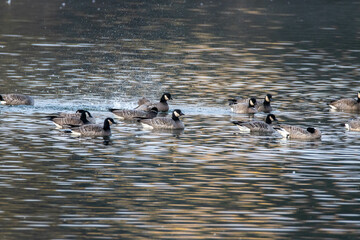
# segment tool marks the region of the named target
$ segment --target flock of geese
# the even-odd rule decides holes
[[[279,124],[275,115],[271,113],[273,109],[271,105],[272,94],[267,94],[261,104],[254,98],[229,99],[230,110],[235,113],[252,114],[259,112],[263,112],[268,113],[264,121],[232,121],[239,129],[242,132],[272,133],[276,131],[281,134],[284,138],[301,139],[321,139],[321,133],[319,129],[312,127],[304,128],[292,125],[283,124]],[[142,124],[144,128],[155,129],[184,129],[185,127],[180,118],[184,113],[179,109],[173,110],[171,118],[158,116],[158,112],[168,112],[169,108],[168,101],[173,99],[170,93],[164,93],[161,97],[159,102],[152,102],[145,98],[138,100],[138,106],[134,109],[118,109],[110,108],[109,111],[113,113],[116,118],[123,120],[127,120],[136,121]],[[105,119],[102,125],[97,124],[90,112],[85,110],[78,110],[74,113],[59,113],[48,117],[58,128],[67,129],[64,131],[81,136],[90,136],[94,137],[99,136],[106,137],[111,135],[111,130],[110,125],[116,123],[113,118],[109,117]],[[360,112],[360,92],[358,92],[356,99],[344,98],[332,101],[328,103],[331,109],[354,112]],[[32,97],[21,94],[0,94],[0,103],[6,105],[34,105],[34,101]],[[344,125],[348,130],[355,131],[360,131],[360,118],[350,120]]]

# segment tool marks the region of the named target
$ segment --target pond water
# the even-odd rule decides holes
[[[360,232],[360,182],[359,147],[360,133],[345,131],[342,124],[350,118],[359,117],[358,113],[330,112],[326,103],[335,97],[355,97],[359,90],[360,62],[360,4],[356,1],[148,1],[54,1],[2,0],[0,4],[0,93],[22,93],[34,96],[35,106],[0,106],[0,239],[294,239],[358,239]],[[186,128],[181,132],[147,131],[135,122],[121,122],[112,126],[112,137],[107,141],[101,138],[75,138],[55,129],[46,116],[59,112],[72,112],[82,108],[90,111],[100,123],[112,114],[107,108],[134,108],[138,99],[144,96],[157,101],[164,91],[172,93],[174,100],[169,102],[171,110],[179,108],[186,114],[183,118]],[[266,93],[272,93],[274,113],[281,122],[302,126],[315,126],[323,132],[323,138],[317,141],[284,140],[278,135],[242,134],[231,120],[265,119],[266,114],[258,113],[253,116],[230,113],[227,98],[255,96],[262,99]]]

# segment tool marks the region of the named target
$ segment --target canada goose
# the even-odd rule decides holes
[[[83,111],[81,114],[80,118],[76,116],[63,117],[55,116],[49,116],[49,119],[55,124],[57,128],[68,128],[71,126],[80,126],[86,124],[90,124],[91,122],[87,120],[86,116],[88,112],[87,111]]]
[[[255,107],[256,101],[256,99],[255,98],[251,98],[247,101],[249,102],[241,103],[243,102],[237,103],[236,101],[229,104],[232,112],[239,113],[251,113],[249,114],[256,113],[257,111]]]
[[[116,124],[116,122],[111,118],[106,118],[103,125],[93,124],[83,125],[79,127],[74,127],[70,128],[70,132],[75,135],[82,136],[94,136],[92,137],[103,136],[101,137],[111,136],[111,132],[110,125],[112,124]]]
[[[349,120],[346,124],[345,122],[345,128],[350,131],[360,131],[360,119],[353,119]]]
[[[252,121],[248,122],[236,121],[232,121],[232,123],[236,125],[242,133],[243,132],[262,132],[267,133],[265,132],[271,133],[269,132],[274,132],[274,130],[272,126],[272,122],[278,121],[275,116],[276,115],[270,114],[268,114],[265,120],[265,122],[263,121]]]
[[[148,111],[153,107],[157,107],[158,111],[161,112],[166,112],[169,110],[169,106],[167,102],[168,100],[172,100],[172,97],[170,93],[164,93],[161,98],[159,103],[152,103],[148,100],[144,98],[140,99],[138,103],[139,103],[139,106],[134,109],[136,110]]]
[[[272,110],[271,104],[270,104],[272,97],[272,95],[271,94],[267,94],[264,98],[264,100],[262,104],[260,105],[258,104],[256,105],[257,111],[261,112],[270,113]]]
[[[256,100],[255,107],[257,111],[261,112],[270,113],[272,110],[271,104],[270,104],[272,97],[272,95],[267,93],[262,104],[261,103],[260,105],[258,100]],[[250,99],[251,98],[244,98],[240,99],[228,99],[229,103],[229,105],[244,103],[248,103]]]
[[[181,111],[180,109],[175,109],[172,114],[172,118],[164,117],[158,117],[151,119],[140,119],[139,121],[145,128],[156,129],[184,129],[184,125],[182,121],[178,118],[183,115],[184,115]]]
[[[0,96],[0,100],[1,104],[8,105],[34,105],[34,101],[32,97],[21,94],[1,94]]]
[[[124,120],[131,120],[140,118],[147,119],[151,119],[157,116],[158,112],[158,108],[154,107],[150,109],[150,111],[135,110],[123,109],[108,109],[118,118]]]
[[[358,92],[357,97],[356,99],[346,98],[335,100],[334,100],[327,104],[332,108],[332,109],[350,111],[360,111],[360,92]]]
[[[75,113],[66,113],[62,112],[58,114],[58,117],[67,117],[65,118],[71,117],[75,117],[80,118],[83,112],[86,112],[86,117],[89,122],[94,123],[95,123],[95,118],[93,118],[93,117],[89,111],[86,111],[82,109],[78,109]]]
[[[273,128],[285,138],[290,139],[306,139],[310,140],[313,139],[319,139],[321,138],[321,134],[320,130],[317,129],[312,127],[308,127],[307,129],[305,129],[297,126],[287,125],[279,125]]]

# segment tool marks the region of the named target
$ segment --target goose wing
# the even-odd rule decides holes
[[[5,94],[1,96],[3,97],[3,98],[6,102],[6,104],[11,105],[33,105],[34,101],[33,101],[32,97],[20,94]]]
[[[350,120],[347,124],[347,128],[350,130],[356,131],[360,131],[360,119],[352,119],[354,120]],[[345,125],[346,127],[346,124]]]
[[[255,113],[257,112],[256,108],[251,107],[250,108],[248,103],[236,103],[238,104],[234,104],[229,107],[231,108],[232,112],[239,113]]]
[[[143,119],[139,121],[144,125],[147,125],[153,128],[166,129],[174,129],[180,126],[180,125],[178,126],[173,119],[165,117],[155,117],[157,118],[149,119]]]
[[[262,121],[256,121],[246,122],[234,121],[233,123],[238,126],[238,128],[242,131],[262,132],[272,132],[274,131],[271,125],[268,124]]]
[[[121,109],[111,109],[109,110],[117,116],[124,119],[142,118],[148,117],[147,116],[147,112],[141,110],[137,110]]]
[[[109,132],[105,131],[104,130],[102,125],[94,124],[90,124],[88,125],[84,125],[79,127],[71,128],[71,129],[73,133],[78,134],[85,136],[110,136],[111,134],[110,130]]]
[[[350,109],[360,107],[360,105],[355,99],[347,98],[343,98],[345,99],[334,100],[329,103],[330,107],[337,109]]]
[[[84,125],[84,123],[80,118],[76,117],[50,117],[51,119],[56,125],[60,127],[71,126],[79,126]]]

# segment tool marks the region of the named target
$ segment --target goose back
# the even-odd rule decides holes
[[[26,95],[20,94],[1,94],[0,96],[0,100],[1,104],[8,105],[34,105],[34,101],[32,97]]]
[[[276,127],[275,126],[275,130],[281,134],[284,138],[297,139],[309,139],[307,140],[314,139],[320,139],[321,137],[321,133],[318,129],[310,127],[306,129],[297,126],[289,125],[284,125],[282,124]]]
[[[157,108],[153,108],[149,111],[136,110],[126,109],[108,109],[118,118],[124,120],[131,120],[139,118],[146,118],[150,119],[156,117],[158,112]]]
[[[351,120],[346,123],[345,122],[345,127],[347,130],[354,131],[360,131],[360,119],[351,119]]]

